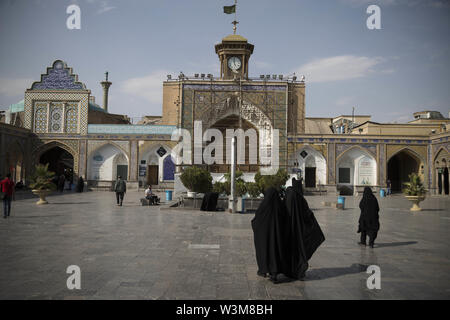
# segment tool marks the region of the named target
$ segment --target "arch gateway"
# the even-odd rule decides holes
[[[302,177],[308,192],[348,193],[355,194],[362,186],[369,185],[376,190],[385,188],[389,179],[395,191],[401,191],[402,184],[410,173],[414,172],[420,175],[430,193],[449,196],[450,120],[437,112],[416,112],[412,121],[403,124],[373,123],[369,115],[331,115],[327,118],[306,117],[305,99],[307,82],[292,75],[269,75],[251,76],[254,45],[240,35],[228,35],[214,47],[220,63],[220,69],[214,74],[179,75],[162,79],[162,116],[144,116],[138,124],[131,124],[127,115],[111,113],[108,107],[108,90],[115,85],[107,79],[99,81],[106,99],[97,103],[90,91],[66,62],[58,59],[45,67],[46,62],[42,62],[43,75],[36,75],[34,82],[24,89],[24,100],[9,106],[10,115],[0,123],[0,175],[11,173],[16,181],[20,179],[27,183],[37,163],[49,161],[56,170],[70,172],[75,184],[81,175],[91,190],[102,190],[111,185],[118,175],[126,177],[130,189],[143,187],[148,184],[181,192],[179,176],[182,169],[170,155],[177,142],[171,140],[172,132],[178,128],[186,129],[194,137],[194,123],[201,120],[203,129],[255,129],[257,133],[257,152],[261,152],[261,141],[269,141],[277,129],[279,133],[279,166],[293,176]],[[248,162],[250,155],[246,152],[245,163],[238,168],[245,172],[245,179],[251,180],[255,173],[265,166],[258,161],[255,165]],[[229,170],[229,165],[203,165],[218,179]],[[240,59],[242,67],[236,70],[228,69],[229,58]],[[118,110],[125,110],[127,106],[113,106]],[[251,140],[247,139],[245,143],[248,149]],[[264,151],[275,152],[271,147]]]

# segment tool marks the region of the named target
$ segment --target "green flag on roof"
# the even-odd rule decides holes
[[[233,6],[224,6],[224,13],[229,14],[235,13],[236,7],[236,5],[231,5]]]

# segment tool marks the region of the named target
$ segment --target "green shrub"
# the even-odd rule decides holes
[[[273,187],[279,191],[281,191],[282,188],[286,183],[289,178],[289,176],[286,170],[284,169],[279,169],[276,174],[272,175],[262,175],[259,171],[255,176],[255,182],[259,188],[259,192],[262,193],[270,187]]]
[[[214,192],[223,193],[224,193],[229,196],[231,193],[231,174],[229,173],[224,174],[225,180],[224,182],[215,182],[213,188]],[[242,178],[243,173],[239,171],[238,170],[235,174],[235,180],[236,197],[240,197],[247,193],[246,183],[245,182]]]
[[[248,182],[246,183],[246,187],[248,194],[251,196],[249,197],[255,198],[259,197],[261,193],[258,184],[255,182]]]
[[[213,185],[213,192],[219,193],[220,194],[225,193],[226,195],[225,183],[223,182],[215,182]]]
[[[48,164],[49,166],[48,162],[46,165],[40,164],[35,166],[35,171],[31,179],[30,187],[33,189],[38,190],[56,190],[56,186],[52,181],[52,180],[55,176],[54,172],[48,170]]]
[[[207,170],[197,167],[193,166],[185,169],[181,175],[180,178],[184,186],[189,190],[193,192],[200,193],[204,193],[209,192],[213,189],[212,182],[212,178],[211,174]]]
[[[408,176],[410,180],[409,182],[404,183],[405,187],[403,190],[403,193],[409,196],[421,196],[425,194],[426,192],[425,187],[424,187],[420,177],[415,173],[413,173]]]

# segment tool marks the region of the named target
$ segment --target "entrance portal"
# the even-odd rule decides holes
[[[404,183],[409,181],[408,175],[412,173],[418,173],[420,161],[409,152],[407,151],[402,151],[392,157],[388,162],[388,172],[387,179],[391,181],[391,186],[392,191],[397,192],[401,191]]]
[[[65,150],[57,146],[47,151],[40,156],[39,163],[44,164],[49,164],[48,169],[53,172],[58,176],[64,174],[67,180],[73,182],[73,172],[74,160],[72,154]]]

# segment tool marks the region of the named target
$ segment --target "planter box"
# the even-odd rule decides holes
[[[196,209],[200,209],[203,198],[203,194],[197,194],[196,198],[192,197],[189,197],[185,195],[183,197],[183,203],[185,208]],[[264,198],[245,198],[245,211],[256,211],[263,199]],[[217,204],[217,209],[227,211],[229,204],[229,197],[219,196]]]

